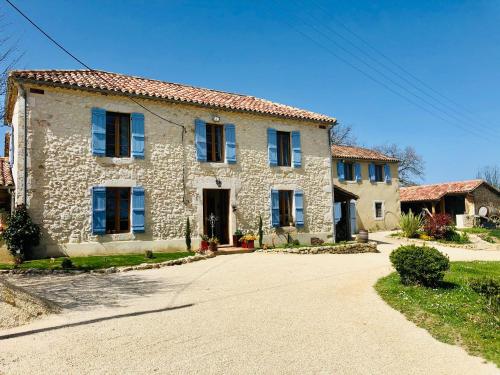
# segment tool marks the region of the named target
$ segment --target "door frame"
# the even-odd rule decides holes
[[[202,224],[203,232],[210,236],[210,230],[212,229],[205,226],[205,218],[207,203],[205,199],[205,193],[209,191],[217,192],[226,194],[227,205],[227,209],[225,221],[225,226],[226,226],[225,230],[227,237],[227,242],[222,242],[222,238],[219,238],[220,244],[223,245],[231,244],[230,221],[230,189],[225,189],[219,188],[215,189],[205,188],[203,190],[203,195],[202,199],[203,203],[203,219]]]

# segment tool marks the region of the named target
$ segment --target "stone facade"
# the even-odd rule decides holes
[[[40,255],[68,254],[73,255],[142,251],[146,249],[173,251],[184,249],[184,229],[186,218],[190,218],[193,230],[193,247],[197,246],[203,223],[202,191],[207,188],[217,189],[216,178],[222,182],[220,189],[230,189],[230,205],[238,208],[229,214],[229,234],[237,228],[257,231],[259,214],[263,217],[266,236],[270,235],[270,188],[302,189],[304,193],[305,226],[299,230],[299,239],[306,241],[312,236],[326,239],[332,231],[332,212],[327,129],[314,122],[223,110],[156,100],[139,99],[149,108],[160,115],[185,126],[184,147],[182,141],[182,130],[147,112],[123,96],[37,85],[25,85],[28,109],[27,203],[34,221],[41,225],[43,234]],[[123,187],[143,186],[145,190],[145,233],[127,233],[96,236],[91,234],[91,190],[92,186]],[[143,112],[145,117],[145,159],[96,157],[91,154],[91,107],[122,113]],[[210,122],[217,115],[222,123],[233,123],[236,128],[236,164],[198,162],[195,155],[194,132],[196,118]],[[301,134],[302,168],[268,166],[267,127],[286,131],[299,130]],[[19,93],[14,106],[12,122],[14,162],[13,170],[16,187],[15,198],[17,204],[24,201],[24,99]],[[44,94],[28,92],[31,87],[43,88]]]
[[[500,210],[500,193],[489,187],[484,184],[482,184],[471,193],[472,197],[472,202],[471,206],[467,212],[470,214],[478,214],[479,208],[483,206],[493,207]]]
[[[373,161],[361,160],[348,160],[360,164],[362,180],[360,182],[352,181],[340,181],[338,177],[337,169],[335,164],[337,159],[334,159],[333,168],[333,175],[334,185],[338,186],[358,196],[356,203],[357,229],[363,229],[371,231],[386,230],[391,230],[397,228],[399,224],[400,211],[399,190],[398,167],[398,162],[389,162],[392,177],[390,183],[382,182],[371,182],[369,179],[369,164]],[[382,202],[383,216],[381,219],[375,217],[375,202]],[[383,164],[383,162],[377,162],[376,163]]]

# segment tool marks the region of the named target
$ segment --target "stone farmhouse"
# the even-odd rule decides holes
[[[332,149],[333,161],[333,178],[335,187],[351,194],[350,199],[344,199],[343,203],[336,199],[335,208],[336,235],[338,240],[346,239],[352,234],[361,229],[372,231],[381,230],[391,230],[398,227],[400,211],[398,167],[398,160],[373,150],[360,147],[342,146],[334,145]],[[336,197],[341,195],[336,190]]]
[[[222,244],[231,244],[233,232],[238,229],[257,231],[259,216],[263,218],[266,242],[273,240],[275,228],[294,227],[300,241],[307,243],[313,236],[327,241],[334,231],[332,177],[329,130],[336,122],[335,118],[253,97],[101,71],[77,70],[20,70],[9,73],[5,122],[12,127],[11,163],[14,186],[13,204],[26,204],[35,222],[41,225],[43,235],[39,256],[119,253],[146,250],[176,251],[184,248],[184,229],[189,217],[193,231],[193,247],[197,247],[201,235],[217,236]],[[357,222],[358,227],[393,227],[399,210],[397,194],[397,161],[377,158],[340,157],[339,161],[360,162],[362,173],[359,181],[355,166],[354,183],[349,175],[335,176],[335,181],[344,189],[359,195],[357,210],[361,215]],[[369,181],[369,166],[375,162],[375,181]],[[377,192],[377,197],[362,198],[367,188]]]

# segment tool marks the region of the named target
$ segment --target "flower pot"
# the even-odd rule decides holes
[[[234,235],[232,236],[233,240],[233,246],[238,247],[242,246],[241,242],[240,241],[240,240],[242,236],[243,235]]]
[[[200,246],[200,250],[204,251],[208,250],[209,246],[208,241],[206,241],[202,240]]]
[[[245,240],[246,248],[249,249],[254,249],[254,240],[247,240],[246,242]]]
[[[359,232],[356,239],[358,243],[367,243],[368,241],[369,236],[368,235],[368,231],[364,230],[359,230]]]
[[[215,242],[210,242],[209,245],[209,250],[213,252],[216,252],[218,248],[218,244]]]

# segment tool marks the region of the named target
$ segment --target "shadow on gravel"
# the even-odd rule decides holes
[[[158,281],[127,274],[119,273],[120,274],[103,275],[85,274],[76,276],[60,275],[55,275],[39,277],[20,277],[9,280],[14,284],[53,302],[65,309],[86,310],[99,306],[108,307],[118,307],[129,298],[150,295],[160,292],[176,291],[183,288],[185,284],[170,284],[164,281]]]
[[[141,311],[104,317],[78,322],[61,325],[59,326],[49,327],[22,332],[15,333],[3,335],[0,335],[0,340],[5,340],[39,333],[66,328],[73,327],[90,324],[97,323],[109,320],[131,317],[139,316],[143,315],[163,312],[185,308],[193,306],[195,304],[186,304],[177,306],[151,310]]]

